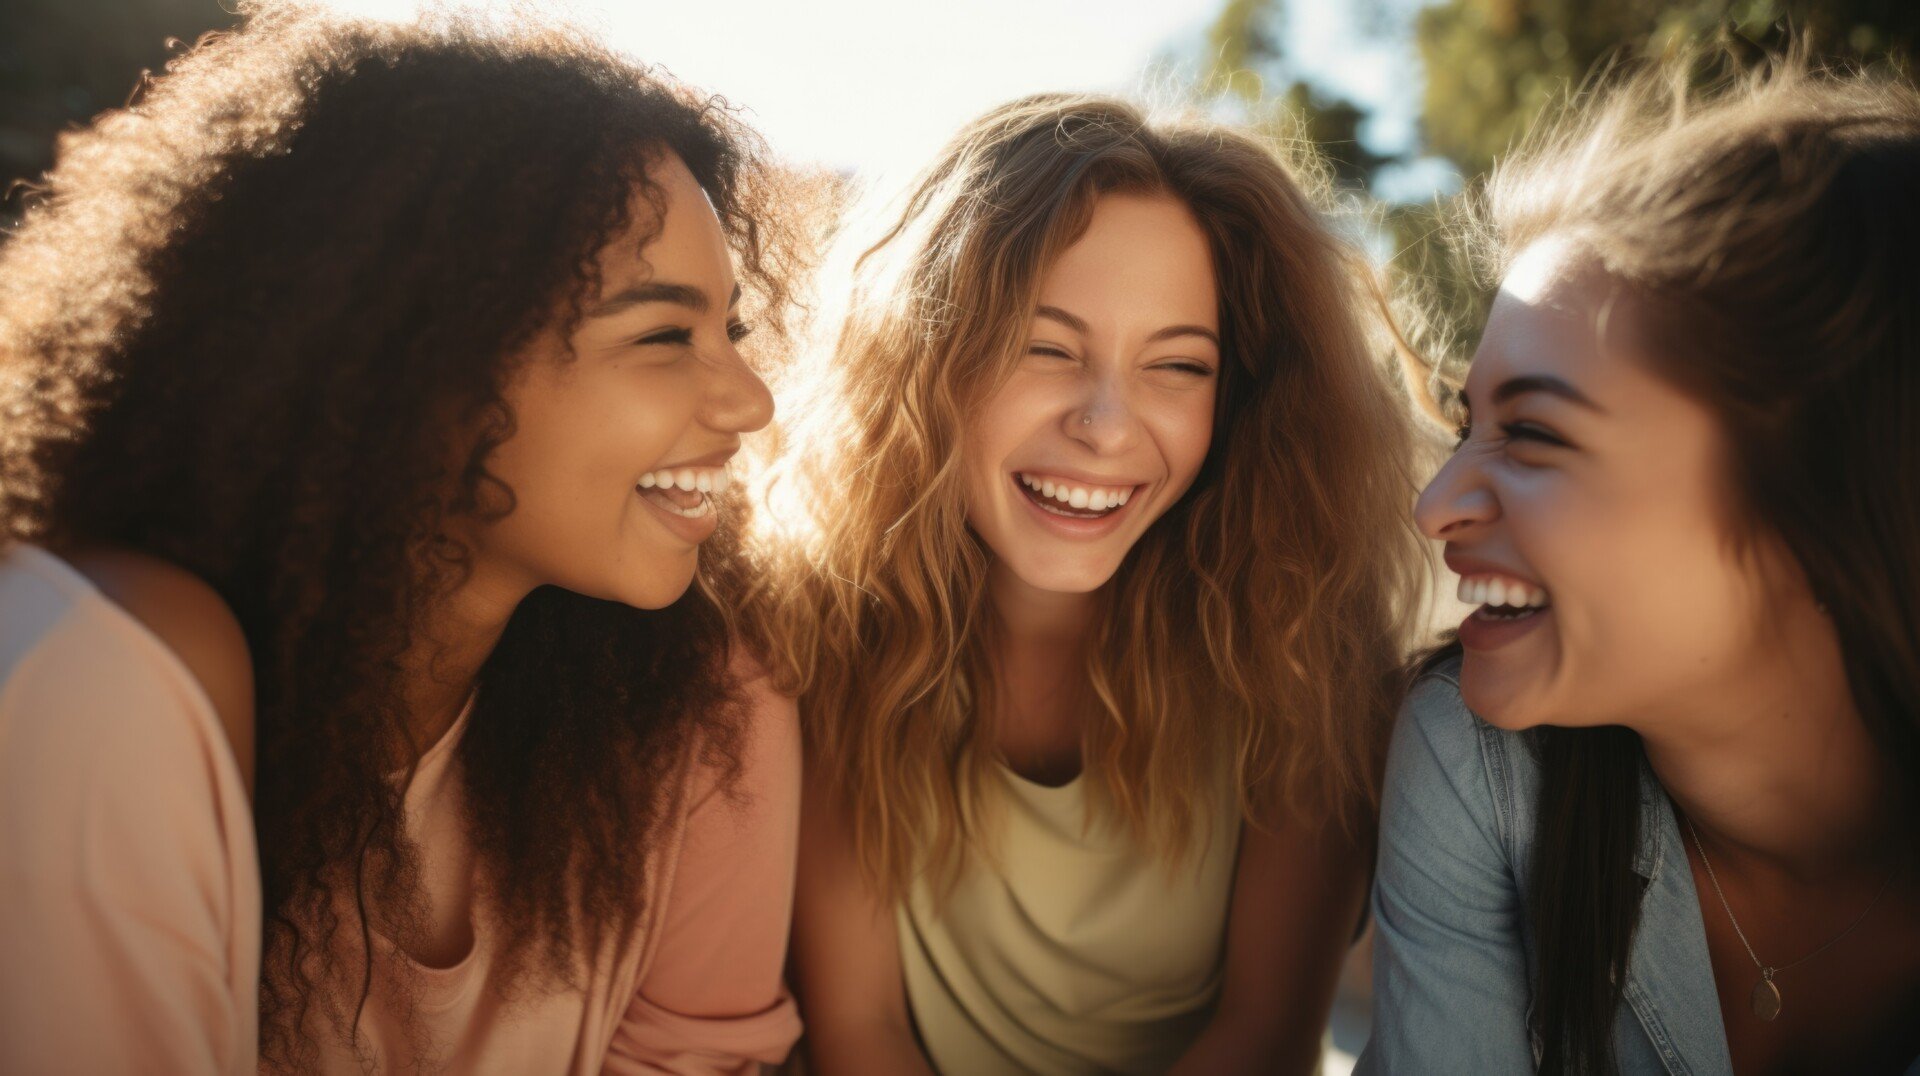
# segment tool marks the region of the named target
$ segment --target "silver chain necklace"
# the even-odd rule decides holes
[[[1866,920],[1889,888],[1895,872],[1890,870],[1873,900],[1851,924],[1812,952],[1789,964],[1782,966],[1768,966],[1760,960],[1741,928],[1724,894],[1692,819],[1688,817],[1687,822],[1694,844],[1716,893],[1738,938],[1761,973],[1761,980],[1755,984],[1750,999],[1753,1013],[1763,1021],[1774,1021],[1782,1009],[1782,996],[1775,979],[1781,973],[1804,964],[1825,952],[1845,937]]]

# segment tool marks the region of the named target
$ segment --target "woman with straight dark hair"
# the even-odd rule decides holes
[[[1504,282],[1464,387],[1461,446],[1423,494],[1417,514],[1476,609],[1412,689],[1390,752],[1376,893],[1375,1024],[1362,1072],[1920,1072],[1920,353],[1920,95],[1909,83],[1782,63],[1693,92],[1674,71],[1632,78],[1496,172],[1486,200]]]
[[[783,1058],[799,1027],[781,982],[795,858],[799,756],[794,714],[730,642],[739,561],[715,524],[736,512],[724,469],[745,435],[770,420],[771,396],[739,352],[744,301],[776,328],[793,247],[765,210],[774,175],[730,113],[567,30],[515,22],[364,22],[277,2],[184,56],[139,102],[66,139],[43,198],[0,254],[0,930],[0,1070],[11,1072],[496,1071],[748,1071]]]

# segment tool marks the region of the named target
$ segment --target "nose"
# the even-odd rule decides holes
[[[714,366],[704,403],[702,419],[712,429],[735,433],[747,433],[762,429],[770,422],[774,411],[774,403],[770,390],[738,353],[730,348],[732,354]]]
[[[1115,377],[1095,375],[1092,379],[1078,407],[1071,409],[1063,419],[1066,434],[1101,455],[1114,455],[1129,449],[1138,437],[1139,423],[1123,385]]]
[[[1415,508],[1416,521],[1423,533],[1433,540],[1452,541],[1466,537],[1474,528],[1493,522],[1500,514],[1499,502],[1477,465],[1465,452],[1452,456],[1422,491]]]

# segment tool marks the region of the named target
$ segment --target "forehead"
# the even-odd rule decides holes
[[[623,233],[607,244],[599,256],[605,287],[650,278],[669,278],[694,283],[693,277],[730,272],[730,258],[724,233],[709,196],[679,157],[669,151],[650,157],[646,164],[648,183],[652,189],[636,184],[629,197],[628,224]]]
[[[1474,399],[1486,399],[1491,389],[1512,377],[1543,374],[1559,377],[1581,387],[1590,395],[1629,371],[1615,369],[1621,361],[1620,329],[1631,302],[1591,257],[1569,240],[1549,237],[1529,245],[1515,258],[1501,282],[1468,374],[1467,391]]]
[[[1211,249],[1207,237],[1187,206],[1169,195],[1103,194],[1096,199],[1086,229],[1047,270],[1041,286],[1041,303],[1069,308],[1084,316],[1119,314],[1168,318],[1215,328],[1217,316]]]

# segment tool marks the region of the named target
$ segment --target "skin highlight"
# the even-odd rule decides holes
[[[1330,235],[1296,173],[1268,145],[1202,122],[1155,123],[1113,99],[1050,94],[1007,104],[965,128],[919,180],[900,213],[861,257],[833,362],[792,383],[785,447],[763,487],[770,573],[748,604],[769,606],[776,680],[812,714],[794,955],[809,1022],[809,1063],[823,1071],[927,1071],[904,991],[895,906],[922,883],[936,902],[980,856],[990,861],[1008,780],[1085,781],[1138,843],[1142,869],[1178,870],[1216,808],[1224,762],[1240,809],[1222,994],[1178,1071],[1309,1071],[1315,1062],[1336,973],[1364,898],[1370,800],[1419,565],[1404,507],[1413,494],[1410,435],[1370,338],[1359,261]]]
[[[1138,538],[1190,488],[1210,447],[1219,361],[1216,299],[1207,240],[1184,205],[1163,195],[1111,195],[1097,201],[1085,233],[1061,255],[1041,284],[1038,309],[1018,364],[982,406],[966,433],[968,522],[992,552],[995,606],[1004,614],[1021,587],[1058,594],[1085,594],[1106,585]],[[1022,474],[1132,492],[1112,526],[1096,534],[1047,512],[1022,486]]]
[[[1686,842],[1736,1071],[1759,1070],[1808,1056],[1872,1064],[1887,1014],[1920,975],[1920,884],[1902,850],[1912,823],[1900,821],[1898,775],[1871,735],[1849,689],[1838,633],[1797,562],[1776,534],[1743,528],[1729,480],[1729,447],[1716,412],[1670,381],[1645,323],[1643,302],[1570,237],[1550,234],[1518,252],[1504,281],[1462,394],[1472,410],[1460,448],[1422,494],[1416,513],[1425,533],[1446,545],[1446,562],[1464,577],[1517,579],[1545,590],[1551,603],[1511,628],[1476,635],[1463,625],[1462,693],[1470,709],[1506,729],[1625,727],[1637,734],[1649,764],[1679,813],[1696,827],[1747,939],[1764,960],[1781,966],[1813,952],[1871,907],[1871,918],[1822,958],[1781,976],[1791,1001],[1775,1023],[1758,1022],[1747,1010],[1758,971],[1725,913],[1695,845]]]
[[[60,162],[0,253],[0,405],[0,532],[65,556],[180,653],[214,699],[244,775],[251,771],[265,913],[260,996],[261,1052],[268,1068],[311,1069],[313,1043],[348,1040],[355,1007],[366,999],[367,919],[429,963],[463,949],[416,887],[418,854],[402,834],[401,773],[475,700],[458,750],[475,862],[473,900],[490,905],[500,980],[534,992],[566,983],[578,957],[636,921],[656,825],[667,817],[690,743],[730,775],[742,716],[732,619],[746,569],[732,525],[714,533],[701,499],[739,520],[743,499],[646,485],[655,468],[713,464],[768,417],[768,395],[736,348],[732,298],[778,348],[790,287],[810,257],[800,226],[813,191],[765,162],[759,142],[723,105],[610,53],[584,34],[528,19],[361,20],[309,4],[246,4],[244,24],[185,53],[135,101],[64,140]]]
[[[649,176],[658,193],[635,190],[630,211],[637,223],[596,254],[599,295],[570,334],[547,330],[522,355],[501,400],[514,416],[514,434],[493,451],[489,465],[500,504],[454,522],[449,538],[472,551],[467,576],[442,598],[404,661],[415,673],[408,691],[411,740],[422,749],[436,742],[454,720],[515,609],[537,587],[548,586],[641,609],[660,609],[677,601],[694,581],[700,545],[716,531],[717,513],[688,520],[658,503],[673,496],[683,507],[700,504],[705,494],[640,489],[641,477],[665,468],[725,468],[739,450],[741,436],[765,427],[774,412],[771,394],[735,348],[746,329],[737,316],[739,292],[724,234],[707,197],[683,162],[669,154],[652,159]]]

